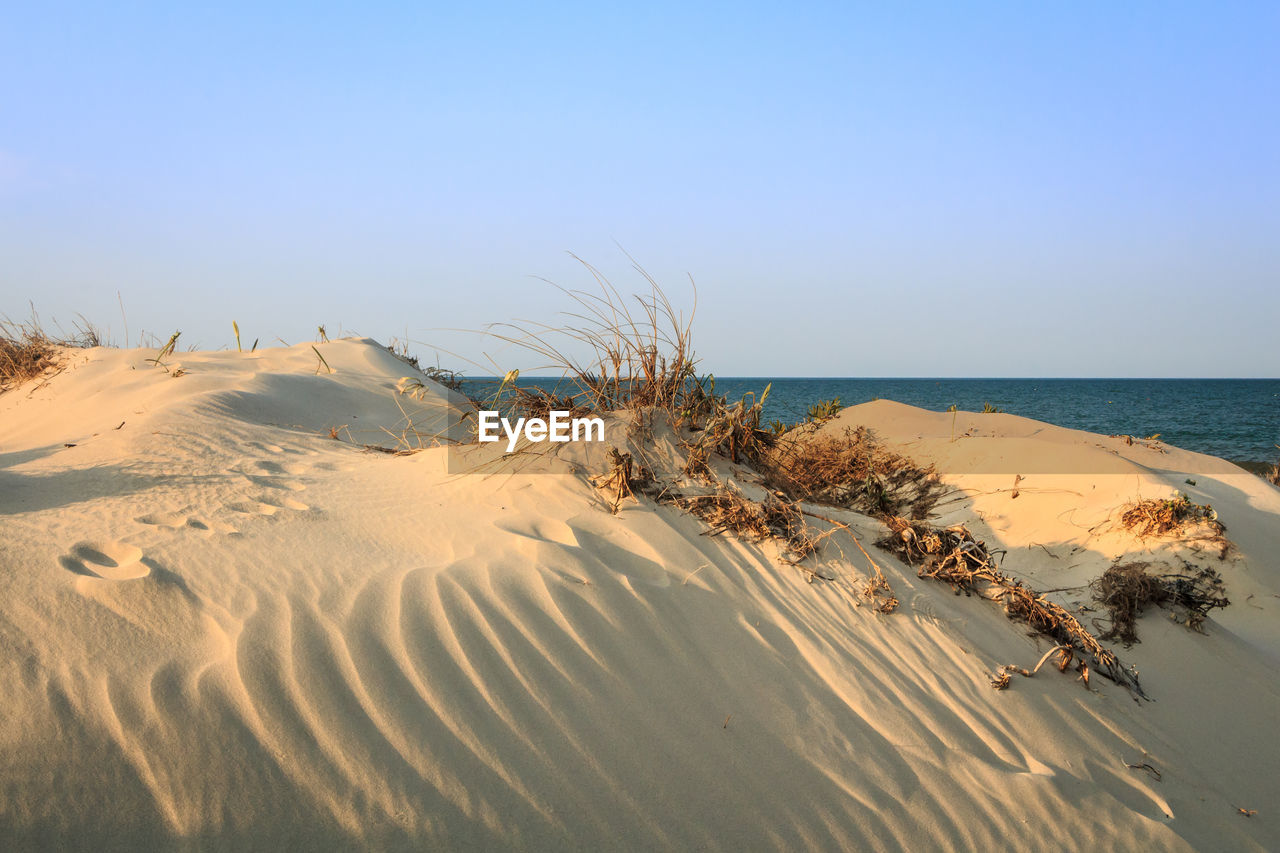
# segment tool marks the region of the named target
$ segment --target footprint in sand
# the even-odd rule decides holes
[[[229,508],[233,511],[248,515],[255,515],[272,516],[278,511],[279,507],[264,502],[256,501],[242,501],[229,504]]]
[[[286,491],[301,491],[305,489],[305,485],[298,481],[272,476],[245,475],[250,482],[261,488]]]
[[[254,464],[253,467],[262,474],[276,476],[285,475],[300,475],[306,472],[307,466],[301,464],[289,462],[261,461]]]
[[[217,533],[229,536],[237,536],[239,532],[234,526],[221,521],[211,520],[207,521],[193,517],[187,519],[185,526],[189,529],[199,532],[206,536],[211,536]]]
[[[182,528],[194,531],[207,537],[218,533],[226,535],[235,535],[239,532],[231,525],[218,521],[207,521],[203,519],[179,513],[152,513],[138,517],[134,520],[143,524],[171,529],[177,529]]]
[[[167,513],[158,513],[144,515],[136,518],[137,522],[148,525],[169,528],[177,528],[185,526],[188,521],[187,516],[181,512]]]
[[[310,510],[309,505],[297,500],[287,497],[275,497],[271,498],[263,498],[264,502],[279,509],[287,509],[300,512]]]
[[[143,553],[138,547],[116,540],[110,541],[83,541],[73,546],[69,553],[59,558],[59,563],[67,570],[79,575],[115,581],[132,580],[150,575],[151,569],[142,561]]]
[[[230,504],[229,508],[234,511],[248,515],[272,516],[283,509],[302,512],[310,509],[309,505],[287,497],[263,497],[257,500],[241,501]]]
[[[247,446],[253,449],[275,454],[281,454],[285,452],[284,448],[278,445],[270,443],[249,442]]]
[[[297,456],[312,455],[315,451],[294,447],[283,447],[273,443],[249,442],[245,445],[251,449],[273,454]]]
[[[266,460],[253,463],[251,467],[256,473],[245,472],[241,475],[260,488],[281,491],[299,492],[305,490],[305,484],[297,479],[292,479],[289,475],[301,475],[310,470],[310,466],[302,463],[280,462]]]

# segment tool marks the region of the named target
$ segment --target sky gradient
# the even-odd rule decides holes
[[[569,251],[597,265],[624,291],[642,287],[620,245],[686,306],[691,275],[699,287],[695,344],[705,369],[722,375],[887,376],[1280,376],[1280,59],[1280,4],[915,4],[701,5],[650,3],[636,10],[518,4],[219,5],[215,6],[55,3],[15,5],[0,28],[0,313],[21,320],[34,308],[67,326],[80,313],[124,342],[123,300],[131,341],[182,329],[184,345],[234,346],[233,319],[247,339],[307,340],[317,327],[423,342],[477,361],[490,351],[502,367],[535,365],[476,337],[443,331],[517,318],[552,321],[567,302],[538,276],[572,288],[592,285]]]

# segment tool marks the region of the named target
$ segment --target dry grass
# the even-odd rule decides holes
[[[715,391],[714,377],[698,377],[690,329],[697,301],[686,319],[652,278],[638,265],[634,267],[648,284],[648,293],[625,298],[596,268],[578,258],[597,284],[597,291],[564,290],[576,306],[563,314],[569,321],[561,326],[526,321],[491,325],[487,331],[496,338],[533,354],[544,362],[527,370],[558,370],[564,377],[562,385],[551,391],[520,386],[516,381],[505,381],[485,406],[527,416],[544,416],[553,409],[599,415],[620,411],[663,412],[683,434],[682,441],[689,455],[685,473],[710,481],[710,457],[719,455],[736,462],[758,458],[772,442],[772,434],[760,425],[767,388],[758,399],[752,394],[732,403]]]
[[[776,541],[783,550],[785,562],[794,565],[817,552],[821,537],[804,522],[799,506],[779,495],[770,495],[760,502],[752,501],[730,486],[720,483],[711,494],[672,495],[668,501],[705,522],[709,528],[706,535],[716,535],[727,532],[748,542]],[[809,571],[810,579],[817,576],[815,572]]]
[[[101,345],[100,334],[86,322],[77,325],[74,335],[49,335],[34,314],[33,319],[24,323],[0,319],[0,392],[6,391],[45,374],[61,364],[67,348],[87,348]]]
[[[1194,504],[1186,495],[1180,493],[1169,499],[1144,499],[1129,505],[1121,515],[1121,525],[1141,537],[1179,535],[1189,527],[1207,521],[1211,527],[1221,532],[1226,528],[1218,522],[1216,513],[1211,506]]]
[[[779,440],[774,450],[765,457],[763,466],[772,484],[796,499],[853,509],[879,518],[905,514],[918,519],[926,517],[938,497],[940,483],[932,468],[923,468],[910,459],[882,448],[865,427],[847,428],[843,435],[813,434]]]
[[[645,467],[634,462],[631,454],[620,451],[615,447],[610,449],[611,468],[607,472],[592,479],[596,487],[610,494],[610,509],[613,514],[618,514],[623,501],[628,498],[635,499],[636,493],[651,493],[656,483],[651,472]]]
[[[1176,607],[1183,610],[1181,622],[1191,629],[1203,632],[1203,624],[1210,610],[1229,606],[1221,575],[1210,568],[1202,568],[1193,574],[1182,573],[1150,574],[1151,563],[1132,562],[1112,566],[1091,584],[1095,599],[1108,610],[1112,627],[1103,635],[1103,639],[1118,639],[1128,647],[1139,641],[1136,631],[1136,620],[1147,606]]]
[[[544,360],[532,370],[559,369],[576,389],[569,395],[596,413],[655,406],[673,412],[681,410],[698,385],[690,332],[693,310],[687,320],[677,311],[657,283],[640,266],[635,267],[649,285],[649,294],[626,299],[596,268],[578,258],[596,282],[599,292],[561,289],[575,302],[575,309],[564,314],[569,323],[559,326],[527,321],[493,324],[486,332]]]
[[[684,474],[705,480],[713,479],[708,462],[714,454],[736,463],[745,461],[758,462],[775,441],[776,435],[761,427],[763,406],[769,392],[768,386],[758,400],[750,393],[742,399],[730,404],[724,396],[716,396],[712,379],[712,393],[707,395],[701,382],[696,385],[698,391],[691,397],[696,403],[684,411],[681,416],[692,435],[683,441],[687,456]]]
[[[1231,543],[1223,535],[1226,529],[1211,506],[1195,504],[1184,494],[1175,493],[1174,497],[1167,499],[1144,499],[1128,505],[1121,514],[1120,524],[1140,538],[1157,537],[1174,537],[1206,541],[1220,547],[1219,559],[1225,559],[1231,548]]]
[[[963,525],[940,529],[904,518],[888,519],[889,535],[876,543],[917,567],[919,576],[948,582],[957,590],[1002,603],[1009,618],[1028,624],[1035,632],[1050,638],[1075,654],[1088,655],[1100,673],[1128,689],[1137,697],[1145,698],[1135,671],[1122,666],[1115,654],[1101,644],[1072,614],[1001,571],[983,543],[975,540]],[[1076,668],[1080,679],[1088,686],[1089,666],[1082,658]],[[992,681],[1000,689],[1008,686],[1007,670]]]

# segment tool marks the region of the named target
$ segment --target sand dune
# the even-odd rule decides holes
[[[392,444],[407,426],[438,433],[455,414],[438,385],[418,400],[393,393],[410,368],[370,340],[346,340],[320,345],[333,373],[319,371],[310,344],[253,353],[181,353],[177,377],[145,361],[154,351],[83,350],[56,376],[0,396],[0,846],[72,849],[341,847],[597,849],[1280,849],[1275,777],[1280,689],[1280,491],[1226,463],[1167,447],[1158,450],[1004,415],[938,414],[880,401],[847,410],[823,429],[866,424],[916,458],[936,463],[957,492],[939,510],[942,524],[963,520],[991,546],[1007,549],[1004,568],[1074,607],[1089,603],[1083,585],[1121,555],[1214,560],[1234,601],[1197,635],[1155,611],[1141,620],[1142,643],[1122,652],[1154,701],[1140,703],[1115,684],[1046,671],[995,692],[987,674],[1005,662],[1030,667],[1048,647],[987,602],[961,595],[876,551],[903,606],[888,617],[857,606],[856,563],[824,555],[835,581],[811,583],[767,548],[707,535],[697,518],[642,500],[612,516],[587,478],[597,458],[575,448],[537,470],[457,474],[443,447],[402,457],[362,451],[360,443]],[[1238,549],[1226,559],[1136,537],[1113,524],[1118,506],[1178,489],[1216,507]],[[882,530],[875,520],[830,509],[871,542]]]

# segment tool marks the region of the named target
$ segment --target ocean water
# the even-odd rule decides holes
[[[1126,434],[1143,437],[1159,433],[1165,443],[1251,465],[1275,462],[1280,456],[1280,379],[908,379],[716,377],[716,391],[735,399],[773,384],[765,406],[765,418],[789,423],[803,420],[811,404],[837,397],[845,407],[876,399],[888,399],[940,412],[956,404],[961,410],[980,411],[987,402],[1007,412],[1063,426],[1104,434]],[[555,387],[557,379],[521,378],[521,384]],[[493,380],[472,380],[474,391],[491,384]]]

